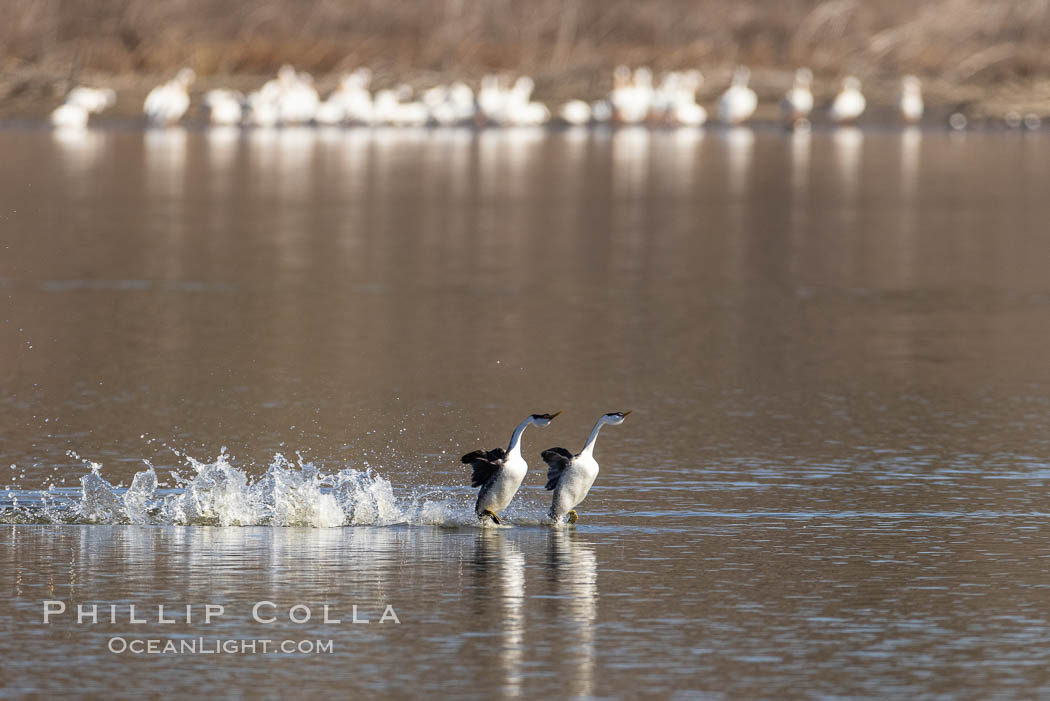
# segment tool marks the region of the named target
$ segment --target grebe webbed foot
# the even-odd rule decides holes
[[[575,510],[570,510],[567,514],[568,519],[568,523],[573,524],[571,523],[576,523],[579,517]]]
[[[496,525],[502,525],[502,520],[495,513],[490,510],[485,510],[481,516],[482,520],[486,517],[490,518]]]

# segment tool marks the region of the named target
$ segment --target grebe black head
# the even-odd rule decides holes
[[[552,414],[545,413],[543,414],[534,414],[530,417],[534,424],[538,426],[546,426],[555,418],[563,412],[559,411]]]

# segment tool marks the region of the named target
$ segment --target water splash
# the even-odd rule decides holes
[[[53,486],[46,490],[7,490],[5,499],[0,499],[0,523],[54,523],[241,526],[304,526],[324,528],[360,525],[465,525],[477,523],[468,498],[410,491],[399,500],[390,481],[370,469],[362,470],[348,468],[329,474],[301,457],[295,463],[278,453],[262,476],[256,477],[233,465],[225,450],[212,462],[202,462],[186,455],[188,474],[171,473],[176,487],[162,488],[155,468],[147,462],[147,469],[136,474],[129,488],[116,487],[102,476],[102,464],[85,461],[90,471],[82,477],[80,489]]]

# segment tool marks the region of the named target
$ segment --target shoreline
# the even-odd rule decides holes
[[[99,124],[142,117],[142,103],[150,89],[170,78],[170,74],[112,74],[84,71],[75,83],[52,72],[28,71],[0,76],[0,121],[47,119],[51,111],[62,103],[65,94],[76,85],[113,88],[117,94],[116,105],[96,118]],[[926,112],[921,124],[946,124],[949,115],[959,111],[966,116],[971,126],[1001,123],[1009,114],[1037,116],[1045,122],[1050,115],[1050,80],[1037,78],[1024,81],[954,84],[935,77],[921,76]],[[554,111],[562,102],[575,98],[594,100],[604,98],[613,85],[611,73],[592,71],[587,75],[536,74],[535,100],[546,104]],[[752,121],[756,124],[779,122],[779,100],[791,85],[793,70],[753,69],[752,85],[759,97],[759,105]],[[899,76],[865,78],[863,88],[869,107],[858,124],[899,124],[894,106],[900,83]],[[201,96],[210,89],[229,88],[249,93],[274,76],[267,74],[215,75],[201,76],[190,91],[191,107],[184,121],[188,125],[205,120]],[[403,74],[377,70],[372,91],[406,83],[416,91],[461,79],[476,90],[482,73],[423,72]],[[717,99],[729,83],[732,66],[700,67],[705,79],[697,93],[697,100],[713,118]],[[819,125],[841,82],[837,76],[816,75],[813,88],[815,100],[814,123]],[[336,87],[343,72],[315,76],[316,87],[323,98]]]

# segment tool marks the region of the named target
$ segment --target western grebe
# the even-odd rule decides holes
[[[490,518],[496,524],[502,523],[498,513],[506,508],[516,493],[527,471],[527,464],[521,454],[521,438],[524,431],[529,425],[546,426],[562,412],[558,411],[552,414],[533,414],[515,428],[506,451],[500,448],[488,451],[477,450],[463,456],[460,461],[473,467],[471,487],[481,487],[475,507],[475,511],[479,519]]]
[[[605,425],[620,425],[631,411],[615,412],[601,416],[592,430],[582,451],[575,456],[564,448],[558,447],[541,452],[541,456],[548,465],[548,481],[545,488],[554,492],[549,517],[557,523],[568,514],[570,523],[575,523],[579,516],[573,508],[584,500],[599,471],[599,466],[593,456],[593,451],[600,429]]]

